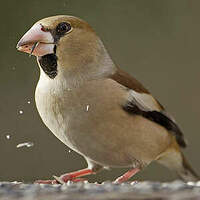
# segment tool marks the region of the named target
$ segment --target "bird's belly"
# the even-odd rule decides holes
[[[113,95],[113,99],[105,99],[106,95],[102,98],[103,95],[94,94],[90,94],[90,92],[76,91],[66,91],[66,93],[59,96],[43,94],[38,90],[36,90],[36,102],[38,110],[43,121],[49,129],[53,132],[55,136],[68,146],[85,157],[96,162],[104,166],[121,167],[144,165],[155,159],[166,147],[168,138],[168,134],[163,127],[157,125],[150,121],[139,116],[131,116],[121,109],[121,102],[117,102],[119,98]],[[123,94],[119,94],[118,95],[123,96]]]

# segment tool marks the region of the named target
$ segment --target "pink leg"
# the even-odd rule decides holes
[[[81,181],[85,179],[78,178],[84,176],[95,173],[90,169],[86,168],[87,169],[84,169],[77,171],[69,173],[64,174],[59,177],[53,176],[55,179],[56,180],[39,180],[35,182],[37,183],[48,184],[52,184],[65,183],[69,181],[71,181],[76,182]]]
[[[95,173],[90,169],[86,168],[87,169],[84,169],[77,171],[69,173],[64,174],[59,177],[63,182],[66,182],[70,180],[72,181],[77,178],[88,175]]]
[[[115,183],[122,183],[126,181],[136,174],[136,173],[140,171],[141,170],[137,168],[133,168],[135,169],[132,169],[127,172],[121,176],[117,178],[114,182]]]

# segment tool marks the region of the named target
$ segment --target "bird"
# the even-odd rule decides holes
[[[141,83],[128,73],[115,64],[105,47],[102,41],[93,28],[85,21],[78,17],[66,15],[58,15],[42,19],[35,23],[24,35],[17,44],[17,50],[27,53],[36,57],[40,72],[40,77],[35,90],[35,100],[37,109],[42,120],[51,132],[63,143],[76,152],[84,157],[87,163],[88,167],[77,171],[67,173],[60,176],[56,176],[51,180],[38,180],[37,183],[53,184],[64,183],[70,181],[77,182],[83,180],[83,176],[95,174],[104,169],[117,168],[127,168],[127,172],[115,179],[113,182],[119,184],[129,180],[134,175],[154,161],[176,172],[181,179],[185,181],[198,181],[199,177],[184,156],[183,150],[187,145],[182,132],[174,119],[165,109],[160,103]]]

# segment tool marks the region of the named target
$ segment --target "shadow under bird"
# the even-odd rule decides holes
[[[21,38],[17,45],[17,50],[36,56],[40,72],[40,76],[35,93],[36,106],[43,121],[53,134],[66,145],[84,157],[88,164],[88,168],[78,171],[65,174],[52,180],[41,180],[36,182],[41,183],[63,183],[69,181],[80,181],[82,176],[96,173],[102,169],[118,167],[125,168],[129,168],[129,171],[115,180],[115,183],[122,183],[130,178],[153,161],[155,161],[175,171],[184,181],[194,181],[199,180],[198,176],[192,169],[183,155],[182,150],[186,145],[182,132],[174,120],[167,112],[164,108],[141,83],[119,68],[110,57],[101,40],[89,24],[79,18],[72,16],[59,15],[43,19],[34,24],[30,30]]]

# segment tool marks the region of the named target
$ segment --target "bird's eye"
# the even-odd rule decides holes
[[[63,22],[59,24],[58,24],[56,28],[56,32],[58,35],[62,35],[69,31],[70,29],[71,31],[71,25],[69,23]]]

